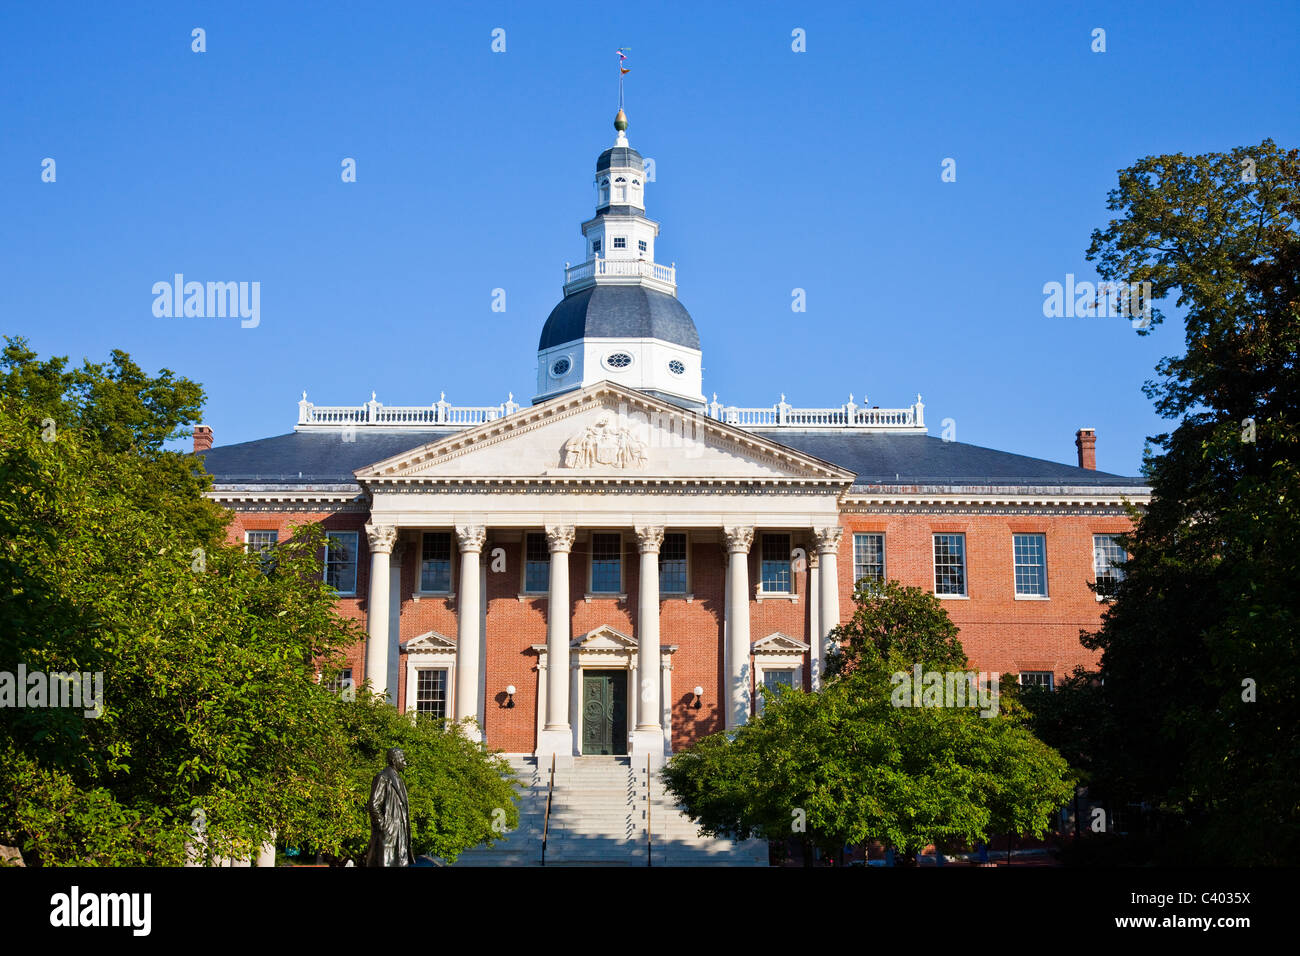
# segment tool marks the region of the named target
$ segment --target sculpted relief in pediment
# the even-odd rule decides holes
[[[631,428],[620,424],[614,413],[606,412],[565,442],[562,451],[562,467],[573,469],[582,469],[600,465],[618,468],[643,468],[647,463],[646,442],[637,436]]]

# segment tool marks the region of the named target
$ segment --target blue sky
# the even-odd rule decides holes
[[[630,142],[657,163],[647,213],[662,223],[657,258],[678,263],[679,294],[701,329],[706,392],[737,405],[838,405],[849,397],[895,408],[923,393],[932,435],[951,417],[958,440],[1069,462],[1076,427],[1097,427],[1099,469],[1136,475],[1145,437],[1165,428],[1140,390],[1160,356],[1183,350],[1176,321],[1140,338],[1124,318],[1044,318],[1043,283],[1096,277],[1083,256],[1119,170],[1145,154],[1225,150],[1271,137],[1286,147],[1300,143],[1300,4],[1286,3],[923,4],[652,4],[543,3],[280,4],[10,4],[0,36],[0,79],[6,92],[0,134],[0,333],[27,335],[37,352],[100,360],[121,347],[150,371],[165,367],[204,383],[218,446],[291,431],[301,390],[319,404],[361,404],[374,389],[385,404],[490,404],[533,396],[537,334],[560,294],[563,263],[583,258],[578,224],[593,213],[593,160],[613,139],[618,45],[631,47],[627,97]],[[152,285],[180,271],[189,279],[261,282],[261,325],[242,329],[237,319],[155,318]],[[342,158],[357,160],[357,183],[341,182]],[[806,289],[807,312],[791,312],[791,289]],[[206,53],[191,52],[192,28],[206,29]],[[956,159],[957,182],[941,182],[942,160]],[[41,182],[43,158],[56,159],[56,182]],[[492,312],[492,289],[506,289],[506,312]],[[506,52],[491,52],[493,28],[505,29]],[[793,29],[806,31],[806,52],[791,51]],[[1096,27],[1106,30],[1106,52],[1090,50]]]

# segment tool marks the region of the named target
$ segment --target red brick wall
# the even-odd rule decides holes
[[[968,599],[944,599],[973,668],[987,671],[1052,670],[1060,680],[1078,663],[1093,664],[1096,656],[1079,645],[1078,632],[1099,627],[1101,606],[1086,585],[1093,580],[1092,534],[1126,532],[1127,518],[1087,516],[953,516],[845,514],[838,558],[841,623],[853,615],[853,532],[883,532],[886,537],[886,574],[904,584],[933,590],[932,533],[965,532]],[[723,634],[726,555],[724,544],[691,541],[688,585],[694,600],[667,596],[661,603],[661,643],[679,647],[672,659],[672,737],[675,750],[724,727],[725,688]],[[487,601],[485,729],[490,746],[510,752],[531,752],[535,746],[539,675],[531,645],[546,643],[547,598],[520,598],[524,542],[495,542],[490,531],[485,549],[505,548],[507,571],[484,574]],[[623,532],[625,602],[612,598],[586,599],[590,537],[576,541],[570,559],[570,630],[574,638],[604,624],[635,637],[640,563],[634,534]],[[231,542],[242,542],[245,530],[275,528],[286,541],[291,524],[324,519],[326,529],[360,531],[357,596],[339,598],[340,613],[365,623],[370,561],[363,527],[367,516],[349,513],[265,514],[237,513],[230,527]],[[798,600],[751,599],[758,578],[762,529],[757,529],[749,560],[751,640],[779,631],[808,642],[808,571],[792,575]],[[455,641],[458,626],[455,597],[413,597],[418,575],[419,539],[408,545],[402,565],[400,638],[403,643],[432,629]],[[1046,535],[1048,600],[1014,599],[1012,534],[1029,532]],[[347,653],[356,680],[364,679],[364,641]],[[405,707],[405,657],[394,692],[399,707]],[[459,558],[453,539],[453,590],[459,589]],[[811,537],[794,533],[791,544],[812,551]],[[516,686],[515,707],[504,708],[506,686]],[[697,684],[705,691],[700,709],[690,707]]]

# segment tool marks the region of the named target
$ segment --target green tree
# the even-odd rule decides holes
[[[1155,497],[1126,543],[1131,556],[1099,632],[1084,637],[1084,645],[1101,651],[1102,689],[1087,689],[1100,707],[1094,749],[1094,791],[1116,802],[1151,805],[1170,857],[1236,863],[1293,861],[1300,848],[1300,627],[1300,558],[1294,543],[1300,535],[1300,380],[1300,154],[1267,140],[1256,146],[1190,157],[1179,154],[1148,157],[1121,171],[1107,206],[1115,215],[1104,230],[1095,231],[1088,254],[1104,279],[1153,284],[1152,332],[1165,318],[1159,303],[1170,301],[1185,313],[1185,352],[1158,363],[1159,378],[1144,387],[1160,414],[1178,424],[1154,439],[1144,467]]]
[[[831,855],[846,845],[881,839],[912,862],[927,844],[971,844],[995,833],[1042,834],[1072,791],[1066,761],[1028,732],[1025,713],[1012,694],[1002,699],[993,717],[968,707],[898,706],[899,675],[911,676],[916,663],[926,672],[960,670],[966,660],[953,625],[934,596],[891,582],[857,591],[854,618],[833,634],[839,649],[830,658],[832,675],[819,693],[786,690],[765,701],[764,712],[730,734],[711,735],[670,760],[663,773],[667,785],[705,832],[744,839],[754,835],[783,840],[792,836]]]
[[[336,614],[334,593],[320,580],[321,528],[303,525],[268,564],[218,535],[226,517],[198,496],[204,484],[190,461],[156,449],[176,408],[167,401],[131,425],[132,440],[119,443],[112,428],[98,426],[100,412],[64,408],[70,394],[58,364],[11,354],[0,402],[0,672],[102,672],[102,713],[88,706],[0,708],[0,842],[19,845],[29,865],[163,865],[183,862],[197,810],[205,821],[208,854],[244,856],[269,839],[345,857],[369,835],[363,809],[380,737],[409,747],[418,848],[448,857],[499,832],[501,807],[508,827],[515,818],[503,766],[476,744],[433,727],[415,727],[385,702],[340,700],[318,680],[337,666],[341,650],[365,638],[358,624]],[[81,388],[95,395],[114,391],[88,372]]]

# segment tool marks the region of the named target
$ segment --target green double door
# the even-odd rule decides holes
[[[593,670],[583,669],[582,674],[582,709],[583,718],[582,751],[583,755],[600,755],[627,754],[627,670]]]

